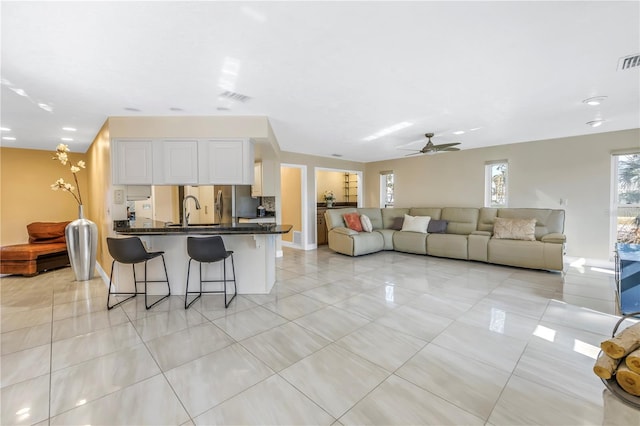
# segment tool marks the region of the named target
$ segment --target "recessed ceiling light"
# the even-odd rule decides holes
[[[593,97],[583,100],[582,102],[586,104],[591,106],[595,106],[599,105],[607,99],[607,96],[595,96],[597,97]]]
[[[135,108],[131,107],[125,107],[124,110],[134,112],[140,112],[140,109]]]
[[[26,97],[27,95],[27,94],[24,90],[19,88],[15,88],[11,87],[10,89],[20,96]]]
[[[605,120],[594,120],[586,123],[588,125],[595,128],[601,126]]]
[[[62,130],[73,132],[77,131],[77,129],[72,127],[63,127]]]
[[[70,142],[74,141],[73,140],[73,139],[74,138],[64,137],[59,138],[63,141]]]
[[[11,131],[11,129],[6,127],[0,127],[1,132],[2,131],[6,131],[7,132]]]
[[[183,111],[183,109],[178,107],[169,107],[170,111],[178,112]]]
[[[217,107],[216,109],[219,111],[229,111],[230,109],[226,107]]]
[[[48,112],[52,112],[53,111],[53,107],[45,103],[40,102],[40,103],[37,104],[37,106],[44,110]]]
[[[461,135],[465,133],[465,131],[459,130],[461,131],[456,131],[452,132],[452,134],[457,135]]]
[[[15,137],[7,136],[3,136],[2,139],[4,140],[11,141],[15,141],[16,139]]]

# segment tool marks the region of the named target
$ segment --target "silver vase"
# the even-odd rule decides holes
[[[69,223],[65,229],[65,234],[70,262],[77,281],[85,281],[93,278],[95,269],[98,236],[96,223],[84,218],[83,205],[79,205],[79,218]]]

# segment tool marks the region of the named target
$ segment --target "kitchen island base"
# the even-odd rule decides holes
[[[242,234],[240,235],[222,235],[226,249],[234,252],[236,280],[238,294],[269,294],[275,282],[276,234]],[[187,270],[189,259],[187,252],[187,235],[179,233],[161,235],[138,235],[146,246],[148,251],[164,251],[172,295],[179,295],[184,296],[186,288]],[[122,265],[116,264],[114,272],[114,280],[119,292],[130,291],[134,288],[133,277],[130,265]],[[223,266],[222,262],[202,265],[203,279],[223,279]],[[152,260],[147,265],[148,280],[154,280],[164,276],[162,262],[156,262]],[[196,289],[199,285],[198,273],[192,273],[190,277],[189,289]],[[215,290],[222,289],[222,283],[203,283],[203,290]],[[162,295],[162,288],[150,283],[148,293],[154,295]],[[143,276],[144,270],[144,264],[136,265],[136,275]],[[234,288],[228,285],[227,292],[232,293]],[[192,237],[207,236],[190,233]]]

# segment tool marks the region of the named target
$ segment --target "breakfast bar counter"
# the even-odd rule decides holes
[[[293,226],[268,223],[192,224],[185,226],[148,220],[140,220],[132,223],[126,221],[116,224],[114,229],[117,234],[123,236],[138,236],[144,243],[148,251],[164,251],[172,295],[184,295],[189,257],[187,253],[187,237],[220,235],[223,239],[226,249],[234,252],[234,259],[238,294],[269,294],[275,282],[276,236],[289,232]],[[133,279],[130,266],[116,263],[114,267],[114,279],[119,291],[126,291],[133,288]],[[204,279],[222,279],[222,262],[212,264],[202,264],[202,271]],[[160,280],[164,275],[161,260],[157,259],[148,262],[147,271],[150,280]],[[198,286],[197,262],[193,262],[189,285],[190,291]],[[149,294],[162,294],[162,285],[149,284]],[[144,265],[140,264],[136,266],[136,274],[142,278]],[[205,289],[216,290],[215,284],[205,284]],[[232,286],[227,285],[228,292],[232,292]],[[226,267],[231,267],[229,259]]]

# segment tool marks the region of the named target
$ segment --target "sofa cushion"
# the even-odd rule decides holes
[[[405,214],[404,217],[403,225],[401,230],[405,232],[410,232],[427,233],[428,224],[431,218],[428,216],[413,216]]]
[[[405,214],[409,213],[409,208],[383,208],[381,210],[383,229],[393,229],[400,230],[402,227],[401,221],[403,220]],[[396,222],[396,218],[400,218],[398,223]]]
[[[362,214],[360,217],[361,225],[363,231],[366,232],[372,232],[373,228],[371,221],[367,215]]]
[[[404,222],[404,216],[402,217],[397,217],[393,218],[393,221],[390,227],[390,229],[398,231],[402,230],[402,229]]]
[[[427,254],[427,238],[428,234],[424,233],[397,231],[393,235],[393,240],[394,250],[402,252],[420,254]]]
[[[564,233],[564,225],[565,211],[556,209],[528,208],[500,208],[497,213],[497,217],[504,218],[520,219],[535,218],[536,222],[535,235],[538,240],[543,236],[552,233]]]
[[[442,208],[426,208],[422,207],[420,208],[410,208],[408,214],[414,216],[428,216],[432,219],[441,219]]]
[[[383,229],[383,221],[382,217],[381,208],[358,208],[357,211],[362,215],[366,215],[369,219],[372,225],[372,229]]]
[[[360,233],[363,229],[361,224],[360,215],[360,214],[356,212],[354,213],[347,213],[343,215],[343,218],[348,228],[349,228]]]
[[[65,229],[69,221],[63,222],[34,222],[27,225],[27,230],[29,237],[29,243],[43,244],[46,243],[66,243],[65,234]]]
[[[448,221],[444,220],[440,220],[434,219],[432,218],[429,222],[427,229],[428,234],[429,233],[446,233],[446,232]]]
[[[343,209],[327,209],[324,214],[327,227],[328,230],[338,227],[345,227],[346,225],[342,216],[346,213],[352,213],[358,211],[354,208],[345,208]]]
[[[495,219],[493,237],[497,239],[507,239],[518,240],[535,241],[535,229],[536,219],[507,219],[499,217]]]
[[[380,233],[376,232],[372,232],[370,233],[359,233],[356,235],[352,236],[353,244],[353,255],[356,256],[382,251],[384,247],[384,241],[383,237]]]
[[[447,207],[442,209],[442,213],[440,219],[448,221],[447,232],[449,234],[457,234],[466,235],[470,234],[474,231],[476,231],[479,213],[479,208]]]
[[[427,254],[434,256],[461,259],[468,260],[468,235],[444,234],[437,233],[439,234],[429,234],[427,241]]]

